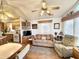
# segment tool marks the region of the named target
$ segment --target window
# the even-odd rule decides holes
[[[73,20],[68,20],[70,21],[65,21],[64,24],[64,34],[71,35],[73,35]]]
[[[51,23],[40,23],[38,27],[38,29],[39,33],[44,34],[51,34],[51,25],[52,27]]]
[[[79,11],[79,3],[75,9],[75,11]]]
[[[76,46],[79,46],[79,17],[68,21],[66,21],[64,23],[64,34],[70,35],[74,35],[76,39]]]
[[[75,18],[75,34],[77,41],[77,46],[79,46],[79,17],[77,18]]]

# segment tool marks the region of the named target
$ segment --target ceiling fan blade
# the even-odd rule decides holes
[[[37,12],[39,10],[32,10],[32,12]]]
[[[53,16],[55,14],[48,14],[49,16]]]
[[[59,9],[61,8],[58,6],[56,7],[52,7],[52,10],[56,9],[54,10]]]

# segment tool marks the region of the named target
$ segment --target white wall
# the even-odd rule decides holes
[[[48,31],[50,32],[46,34],[53,34],[54,32],[58,32],[58,34],[61,30],[62,28],[61,24],[62,26],[61,19],[62,18],[48,18],[50,19],[44,19],[46,20],[52,20],[52,22],[48,25],[52,28],[49,29],[52,31]],[[32,32],[32,36],[33,35],[41,33],[39,34],[44,34],[46,33],[42,33],[40,29],[42,29],[42,27],[43,26],[39,25],[38,21],[43,20],[45,20],[43,19],[39,19],[37,20],[31,20],[31,24],[37,24],[38,25],[38,29],[33,29],[31,28]],[[54,29],[54,23],[60,23],[60,29]],[[45,22],[44,24],[46,24]]]
[[[59,33],[62,29],[62,25],[61,18],[53,18],[52,27],[52,33],[57,32]],[[54,23],[60,23],[60,29],[54,29]]]

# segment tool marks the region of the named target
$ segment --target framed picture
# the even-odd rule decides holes
[[[60,29],[60,23],[54,23],[54,29]]]
[[[27,21],[26,26],[29,30],[31,28],[31,24],[32,23],[28,22]]]
[[[26,26],[26,22],[22,22],[22,26]]]
[[[37,29],[37,24],[32,24],[32,29]]]
[[[30,29],[31,27],[30,22],[22,22],[22,29]]]

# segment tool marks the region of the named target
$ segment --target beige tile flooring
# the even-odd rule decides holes
[[[54,48],[48,48],[44,47],[32,46],[30,50],[27,55],[26,55],[24,59],[62,59],[64,58],[60,58],[56,52],[55,52]]]

